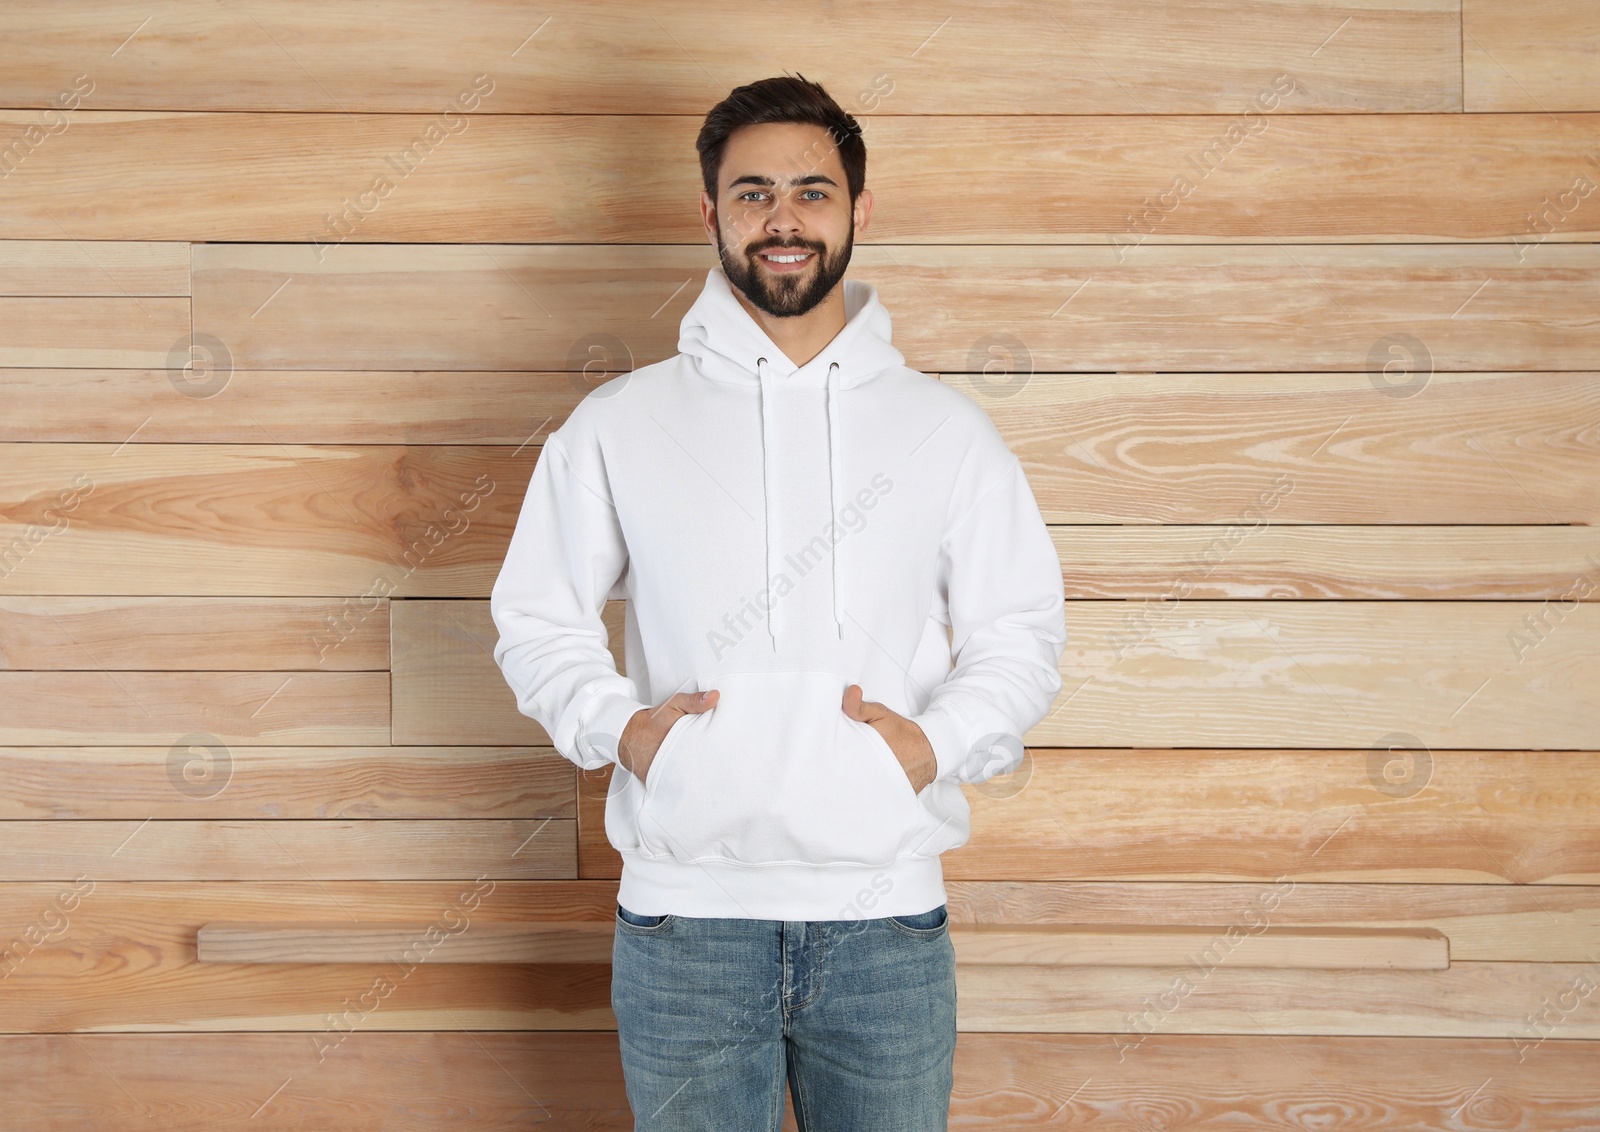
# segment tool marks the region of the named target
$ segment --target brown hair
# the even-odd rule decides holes
[[[854,117],[842,109],[821,85],[795,75],[767,78],[738,87],[709,111],[696,140],[705,191],[715,201],[717,197],[717,180],[727,142],[734,131],[745,126],[770,123],[797,123],[815,125],[828,130],[843,165],[852,206],[865,184],[866,149],[860,126]]]

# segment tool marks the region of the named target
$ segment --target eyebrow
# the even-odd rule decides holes
[[[749,184],[761,187],[774,187],[776,183],[772,178],[756,174],[745,174],[732,181],[729,186],[730,190],[744,184]],[[838,188],[837,182],[823,174],[811,174],[792,179],[789,183],[795,186],[814,184],[824,184]]]

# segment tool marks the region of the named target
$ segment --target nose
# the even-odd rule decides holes
[[[799,231],[801,226],[789,192],[776,192],[764,223],[765,231],[773,235],[791,234]]]

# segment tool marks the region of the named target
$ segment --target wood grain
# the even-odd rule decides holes
[[[70,672],[0,671],[0,743],[35,746],[115,745],[137,742],[167,746],[180,743],[253,743],[263,745],[357,745],[389,742],[389,679],[385,672],[112,672],[99,670]]]
[[[392,630],[392,678],[394,690],[393,741],[397,744],[428,744],[447,734],[454,743],[550,744],[550,736],[540,724],[519,712],[515,696],[492,657],[500,635],[488,613],[488,602],[409,601],[396,604]],[[614,663],[622,670],[622,603],[608,601],[604,612]]]
[[[1426,372],[1593,371],[1600,330],[1587,315],[1600,304],[1600,248],[1552,242],[1529,248],[1452,245],[1245,245],[1112,247],[1103,236],[1084,246],[856,246],[850,276],[874,285],[895,322],[894,340],[909,365],[928,373],[987,373],[999,393],[1022,380],[1009,375],[1056,371],[1122,373],[1332,371],[1363,375],[1373,409],[1389,396],[1372,388],[1373,381],[1405,387]],[[194,328],[226,342],[235,366],[248,369],[579,370],[598,347],[613,374],[676,354],[679,324],[717,259],[709,246],[346,245],[319,258],[311,246],[239,244],[195,247]]]
[[[0,597],[0,668],[15,670],[100,671],[143,670],[190,671],[386,671],[388,666],[389,604],[386,600],[360,618],[352,617],[341,599],[300,600],[264,598]]]
[[[1600,581],[1600,528],[1593,526],[1417,526],[1275,525],[1252,516],[1225,526],[1157,524],[1051,526],[1051,534],[1062,562],[1067,599],[1093,598],[1166,601],[1177,599],[1282,599],[1449,600],[1600,601],[1600,586],[1590,590],[1581,579]]]
[[[1437,884],[1583,885],[1600,879],[1600,839],[1592,817],[1600,792],[1600,764],[1590,752],[1409,751],[1400,746],[1342,751],[1029,749],[1014,775],[963,788],[972,810],[970,840],[942,858],[946,878],[959,881],[1144,880],[1265,882],[1283,876],[1303,895],[1333,881]],[[578,775],[581,877],[620,877],[621,859],[604,834],[604,804],[611,769]],[[1012,906],[986,906],[980,919],[1020,919]],[[1046,918],[1075,919],[1080,913],[1065,906]],[[1141,917],[1161,912],[1140,902]]]
[[[988,965],[1101,966],[1176,966],[1193,956],[1223,956],[1234,967],[1273,968],[1445,970],[1449,967],[1448,938],[1434,929],[1323,928],[1245,928],[1238,925],[1106,926],[989,924],[950,926],[957,963]],[[291,963],[403,962],[425,952],[428,961],[451,963],[611,963],[615,925],[567,922],[472,924],[463,916],[448,925],[329,922],[207,922],[198,930],[197,957],[200,962]]]
[[[610,1032],[490,1033],[404,1033],[373,1030],[343,1043],[320,1063],[306,1034],[47,1034],[0,1037],[0,1118],[15,1127],[51,1127],[50,1120],[107,1130],[147,1121],[158,1103],[164,1127],[179,1132],[248,1127],[280,1132],[317,1128],[331,1110],[351,1132],[379,1132],[401,1126],[421,1132],[471,1127],[505,1132],[543,1123],[600,1132],[631,1132],[635,1120],[627,1104],[616,1035]],[[1430,1038],[1153,1034],[1132,1054],[1122,1054],[1104,1034],[1062,1035],[963,1033],[956,1044],[951,1126],[996,1132],[1161,1122],[1167,1127],[1202,1126],[1210,1132],[1255,1132],[1264,1127],[1316,1127],[1341,1120],[1348,1128],[1519,1127],[1578,1130],[1600,1119],[1590,1085],[1595,1063],[1594,1043],[1550,1038],[1521,1061],[1505,1038]],[[59,1088],[58,1072],[70,1073],[75,1086],[69,1098]],[[798,1128],[789,1112],[782,1132]]]
[[[55,240],[0,240],[0,296],[189,296],[190,248],[185,242],[164,243],[116,240],[96,241],[63,240],[57,231]],[[0,25],[18,11],[10,7],[0,14]]]
[[[0,366],[51,367],[139,367],[166,366],[175,348],[186,358],[191,325],[189,300],[180,298],[119,296],[80,297],[0,297]]]
[[[343,599],[334,632],[342,640],[387,597],[415,593],[487,592],[498,572],[533,465],[533,452],[513,448],[253,445],[22,444],[0,447],[0,594],[331,595]]]
[[[578,372],[322,371],[233,370],[216,394],[179,401],[166,369],[18,369],[0,369],[0,392],[9,410],[0,421],[0,441],[144,443],[502,445],[538,445],[563,422],[594,383]]]
[[[575,765],[549,748],[438,746],[295,747],[197,744],[192,746],[0,747],[0,778],[7,786],[0,794],[0,820],[216,819],[483,819],[573,818],[576,814]]]
[[[507,879],[571,877],[575,875],[575,823],[569,820],[226,820],[150,820],[142,821],[8,821],[0,824],[0,880],[66,880],[84,876],[96,882],[119,880],[373,880],[490,878]]]
[[[1461,0],[1462,63],[1465,98],[1464,109],[1477,112],[1587,110],[1600,109],[1600,70],[1595,65],[1595,55],[1600,49],[1600,9],[1574,0],[1531,0],[1513,5],[1489,0]],[[1572,181],[1551,185],[1551,189],[1568,189]]]
[[[1418,392],[1402,397],[1381,394],[1364,374],[1090,375],[1022,374],[998,392],[983,379],[944,375],[984,408],[1023,463],[1047,522],[1227,523],[1243,529],[1270,524],[1329,523],[1537,524],[1590,523],[1600,519],[1600,440],[1590,423],[1600,419],[1600,384],[1592,374],[1419,374]]]
[[[1430,748],[1591,750],[1600,731],[1589,690],[1600,677],[1600,606],[1593,602],[1551,601],[1545,603],[1433,602],[1172,601],[1153,603],[1074,601],[1066,608],[1068,639],[1061,666],[1063,688],[1048,715],[1024,737],[1032,745],[1087,747],[1348,747],[1366,750],[1385,736],[1399,732]],[[549,741],[531,737],[491,652],[498,637],[485,602],[455,602],[425,615],[426,601],[393,614],[397,704],[425,695],[429,711],[396,727],[395,742],[515,743]],[[447,636],[422,635],[411,645],[412,619],[426,617]],[[614,620],[607,625],[614,651],[620,644]]]
[[[1598,172],[1600,119],[1581,113],[1298,114],[1293,63],[1259,72],[1249,94],[1225,114],[877,115],[870,121],[871,190],[886,206],[872,218],[872,239],[896,244],[1139,243],[1491,241],[1504,244],[1530,235],[1527,215],[1543,194],[1530,186],[1570,187],[1581,171]],[[522,115],[500,113],[490,97],[472,114],[251,113],[75,110],[68,128],[38,144],[7,177],[8,208],[0,227],[2,238],[300,242],[340,259],[348,242],[706,244],[696,203],[703,186],[693,144],[704,115]],[[1548,239],[1590,241],[1600,234],[1600,207],[1573,210]],[[15,138],[37,124],[38,111],[0,110],[0,138]],[[1448,193],[1418,191],[1429,184],[1448,184]]]
[[[434,112],[455,104],[479,72],[492,75],[495,85],[483,104],[501,113],[701,114],[736,84],[798,67],[854,114],[1169,113],[1238,112],[1274,72],[1290,66],[1306,87],[1305,110],[1448,111],[1460,110],[1459,34],[1453,0],[1253,4],[1234,0],[1162,0],[1131,21],[1113,0],[1081,0],[1060,14],[1013,0],[982,0],[947,18],[878,0],[841,7],[813,2],[792,5],[793,20],[827,26],[827,51],[775,37],[759,11],[702,3],[681,4],[646,19],[622,0],[558,0],[532,12],[512,0],[474,0],[469,20],[419,0],[383,0],[356,10],[333,4],[309,14],[289,0],[253,4],[249,16],[193,0],[166,0],[148,26],[150,11],[129,0],[101,0],[88,9],[11,9],[0,15],[0,105],[51,108],[94,50],[94,87],[82,103],[104,109],[297,110],[319,112]],[[362,53],[340,50],[359,41]]]

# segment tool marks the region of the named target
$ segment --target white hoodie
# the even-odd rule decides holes
[[[490,605],[500,637],[493,654],[524,713],[543,725],[560,753],[587,771],[617,763],[618,738],[632,715],[679,692],[720,691],[715,708],[676,719],[640,780],[617,764],[605,806],[605,832],[624,860],[618,901],[638,914],[800,920],[852,919],[924,912],[946,901],[939,854],[968,840],[971,815],[961,785],[1015,770],[1023,757],[1022,736],[1045,716],[1061,687],[1058,665],[1066,641],[1061,566],[1021,466],[983,410],[963,392],[905,366],[873,286],[845,281],[846,325],[817,357],[797,368],[740,305],[719,266],[681,323],[678,355],[597,386],[544,442]],[[935,752],[938,777],[918,794],[883,736],[841,709],[848,684],[920,725]],[[616,672],[600,612],[607,598],[626,598],[625,677]]]

